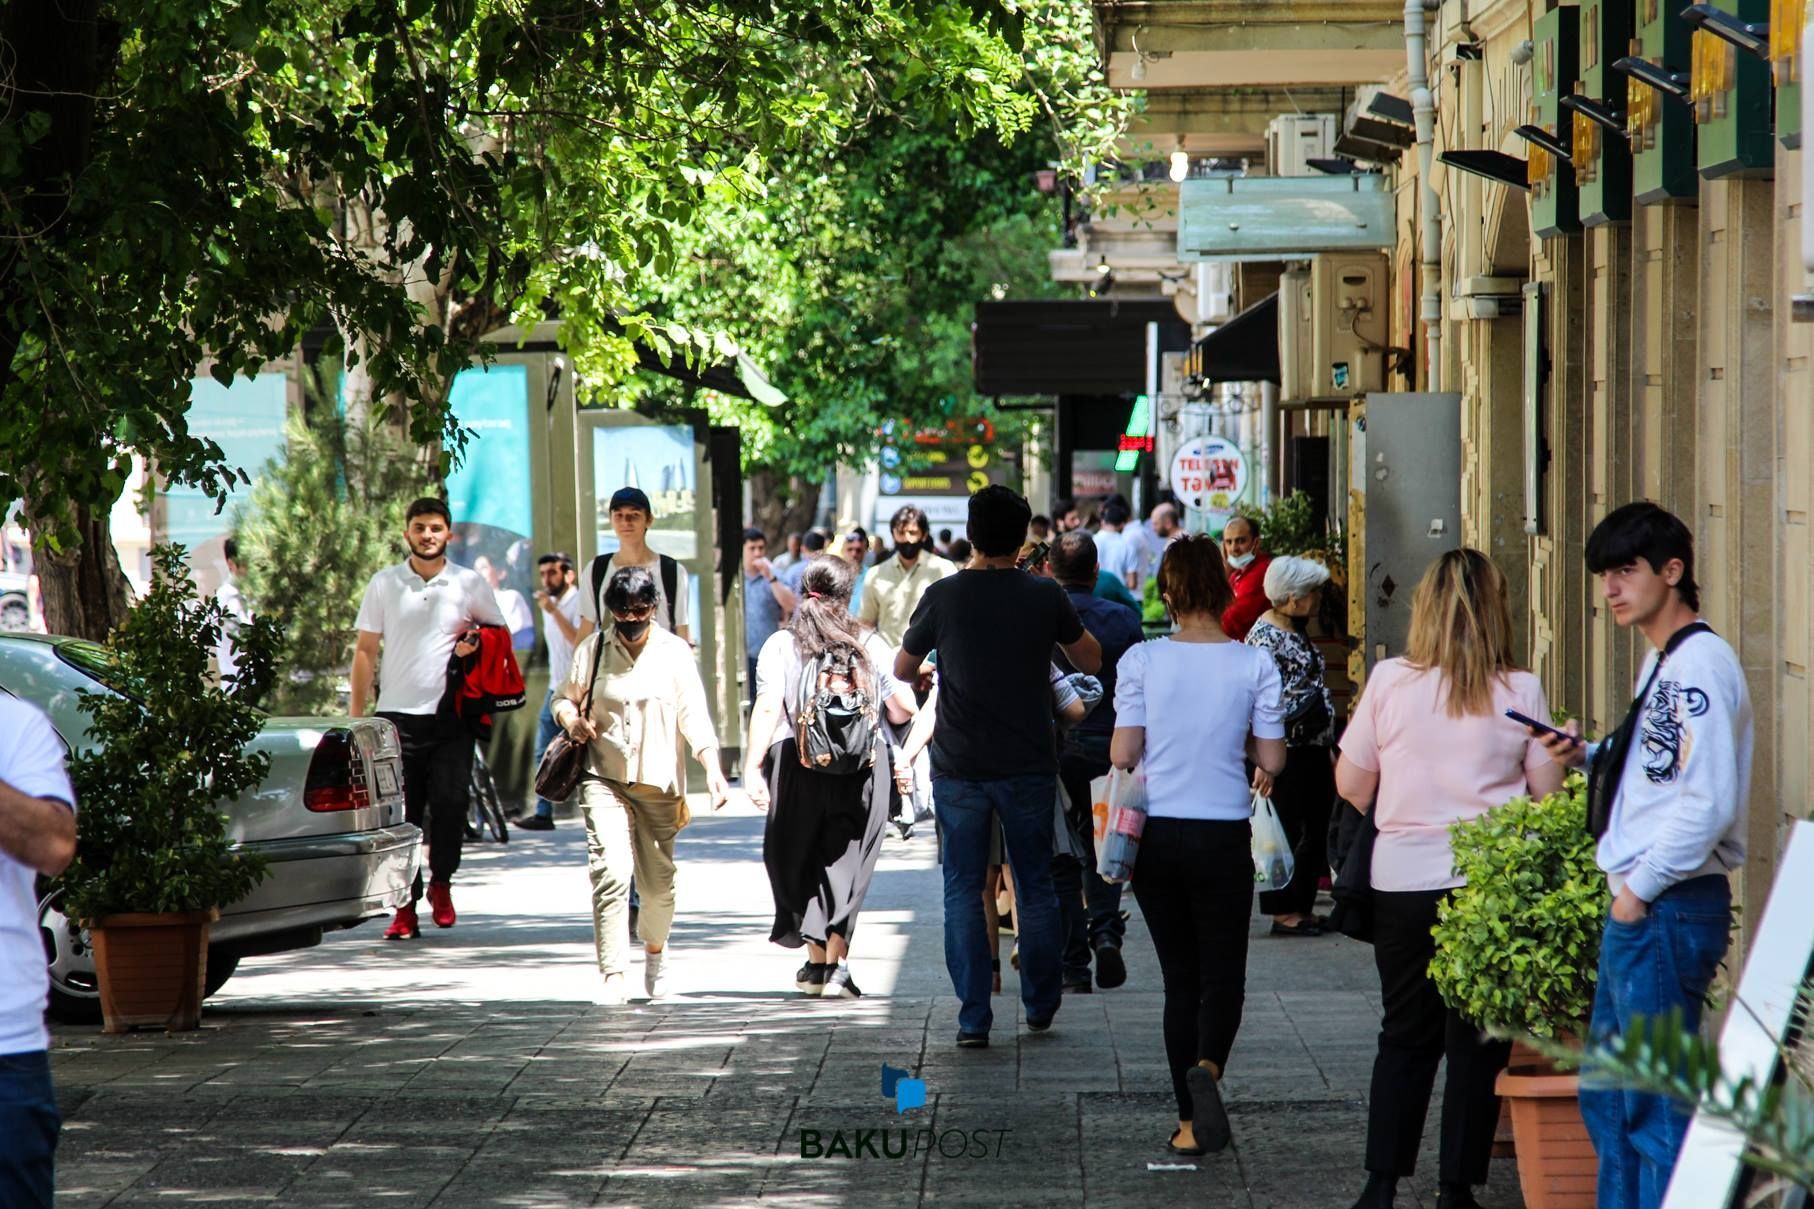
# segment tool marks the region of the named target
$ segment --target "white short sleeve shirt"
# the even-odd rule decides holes
[[[449,562],[433,578],[424,581],[407,561],[377,573],[368,585],[355,623],[358,630],[380,634],[382,643],[377,710],[382,713],[434,714],[445,691],[449,659],[460,634],[474,625],[507,625],[490,585],[474,571]]]
[[[47,1050],[50,1043],[43,1016],[50,987],[45,955],[38,928],[35,870],[0,851],[0,1055]],[[74,794],[65,768],[65,746],[46,716],[34,706],[0,694],[0,778],[17,791],[31,797],[52,798],[74,805]]]
[[[552,619],[544,617],[544,634],[549,652],[550,686],[556,689],[567,680],[574,655],[574,644],[565,637],[560,628]],[[577,631],[581,618],[580,613],[582,592],[577,587],[570,588],[555,604],[556,609]]]
[[[673,625],[669,626],[669,604],[661,574],[659,557],[649,564],[624,564],[613,559],[609,570],[613,572],[629,565],[641,565],[648,569],[655,580],[657,599],[653,620],[658,626],[675,631],[690,625],[690,576],[685,564],[676,562],[676,598],[673,603]],[[600,623],[599,602],[591,590],[596,558],[586,568],[580,582],[581,616],[598,627]]]

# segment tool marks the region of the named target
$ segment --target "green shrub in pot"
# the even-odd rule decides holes
[[[113,692],[82,692],[81,707],[89,719],[86,742],[75,742],[69,769],[78,802],[77,856],[59,880],[65,915],[88,922],[123,913],[165,914],[219,909],[243,897],[262,880],[263,862],[234,853],[223,805],[255,787],[268,772],[269,756],[250,750],[266,715],[254,704],[271,685],[281,640],[275,623],[260,619],[238,632],[238,671],[232,684],[218,685],[209,672],[209,658],[229,617],[217,601],[199,600],[179,546],[153,550],[153,585],[103,646],[76,645],[68,651]]]
[[[1504,1036],[1585,1037],[1593,1003],[1600,938],[1608,905],[1607,881],[1595,863],[1595,843],[1586,826],[1585,779],[1574,773],[1561,790],[1537,802],[1521,796],[1471,821],[1450,827],[1456,871],[1468,884],[1453,891],[1440,909],[1430,974],[1444,1000],[1468,1019]]]

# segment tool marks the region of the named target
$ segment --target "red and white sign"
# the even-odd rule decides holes
[[[1210,513],[1231,511],[1244,496],[1248,483],[1248,467],[1246,458],[1238,446],[1224,437],[1202,436],[1187,441],[1178,449],[1171,463],[1170,481],[1173,492],[1186,507]]]

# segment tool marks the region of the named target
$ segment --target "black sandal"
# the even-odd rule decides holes
[[[1205,1155],[1206,1151],[1202,1146],[1186,1147],[1181,1147],[1176,1144],[1177,1138],[1182,1134],[1182,1129],[1175,1129],[1167,1145],[1169,1150],[1176,1155],[1193,1157]]]

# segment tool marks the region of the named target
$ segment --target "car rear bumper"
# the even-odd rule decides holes
[[[246,843],[238,851],[263,855],[270,863],[266,878],[249,894],[226,909],[210,931],[211,943],[251,937],[276,931],[313,927],[328,929],[348,926],[391,911],[406,903],[421,860],[421,834],[416,825],[405,823],[343,835],[302,837]]]

